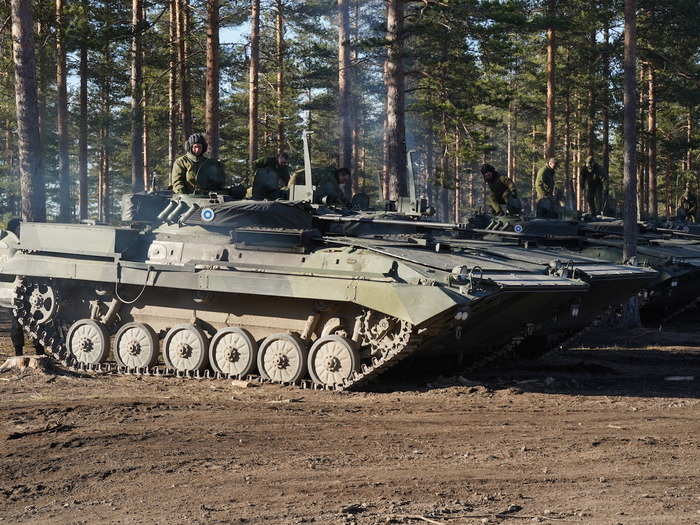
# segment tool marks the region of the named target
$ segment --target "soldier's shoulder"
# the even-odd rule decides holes
[[[177,157],[174,164],[180,166],[186,165],[190,163],[190,161],[186,154],[182,156],[178,157]]]

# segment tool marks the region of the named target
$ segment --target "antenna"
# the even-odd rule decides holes
[[[308,137],[314,133],[308,130],[304,130],[302,133],[304,161],[304,185],[296,184],[289,188],[289,199],[293,201],[302,201],[313,202],[313,187],[310,152]]]

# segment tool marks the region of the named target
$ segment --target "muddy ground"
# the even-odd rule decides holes
[[[579,348],[465,378],[432,379],[420,382],[396,380],[390,392],[338,393],[303,391],[272,385],[243,388],[225,380],[213,381],[7,372],[0,375],[0,523],[266,523],[277,524],[300,523],[574,523],[599,524],[700,523],[700,352],[698,310],[664,330],[604,331],[591,334]],[[7,356],[12,351],[5,332],[0,340],[0,353]]]

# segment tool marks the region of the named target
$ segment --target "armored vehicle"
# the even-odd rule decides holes
[[[655,278],[647,281],[640,293],[642,300],[641,306],[642,321],[655,322],[676,314],[700,297],[700,242],[689,238],[691,234],[672,235],[651,225],[640,223],[639,227],[636,263],[642,267],[656,270]],[[555,252],[566,258],[586,258],[607,263],[623,263],[623,223],[619,220],[572,221],[548,219],[523,220],[516,217],[495,219],[487,228],[478,231],[487,239],[508,239],[524,246],[534,245],[549,252]]]
[[[511,344],[534,326],[581,303],[589,285],[579,280],[533,271],[477,255],[445,253],[416,244],[323,235],[316,227],[308,204],[276,201],[229,201],[216,195],[176,197],[129,195],[130,227],[24,223],[18,245],[8,232],[0,265],[0,274],[16,277],[12,283],[4,283],[4,297],[12,296],[15,315],[28,332],[61,357],[88,367],[114,360],[121,370],[155,373],[204,374],[206,369],[225,377],[245,377],[256,372],[273,381],[296,383],[309,378],[318,385],[340,388],[357,387],[415,351],[428,353],[437,346],[456,354],[474,354]],[[152,211],[164,205],[159,218]]]

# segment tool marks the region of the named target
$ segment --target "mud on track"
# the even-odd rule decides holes
[[[406,384],[396,378],[388,392],[338,393],[303,391],[271,385],[241,388],[229,382],[104,376],[48,375],[29,372],[0,373],[0,523],[358,523],[574,523],[597,524],[700,523],[700,354],[698,310],[664,331],[600,332],[589,337],[582,348],[472,376],[466,385],[451,377]],[[7,357],[12,348],[4,332],[0,352]],[[693,380],[669,381],[668,376],[694,376]]]

